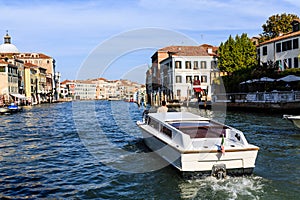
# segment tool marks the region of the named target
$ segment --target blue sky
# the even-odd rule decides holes
[[[158,45],[189,45],[191,40],[198,44],[206,43],[218,46],[222,42],[226,41],[229,36],[246,33],[251,37],[259,34],[263,31],[261,27],[272,14],[289,13],[299,15],[300,5],[298,0],[203,0],[89,0],[85,1],[77,0],[50,0],[14,1],[0,0],[1,25],[0,32],[4,36],[7,29],[12,37],[12,43],[16,45],[20,52],[41,52],[53,57],[57,64],[57,71],[61,72],[63,79],[70,79],[104,77],[110,79],[130,78],[143,83],[144,73],[150,63],[150,58],[157,48],[164,47]],[[133,40],[124,37],[132,36],[135,34],[127,34],[139,30],[148,30],[149,27],[158,30],[173,32],[182,36],[173,38],[163,34],[154,36],[160,38],[161,42],[157,42],[153,46],[149,45],[152,35],[147,35],[148,44],[144,44],[142,40],[146,38],[137,35]],[[83,76],[81,69],[85,67],[94,51],[100,48],[107,48],[106,53],[116,54],[111,57],[103,56],[98,59],[92,59],[93,64],[89,68],[90,72]],[[133,46],[129,49],[119,52],[116,46],[129,45],[124,41],[130,41],[138,45]],[[109,42],[119,37],[120,45]],[[113,58],[113,60],[101,60],[105,58]],[[113,46],[104,46],[112,43]],[[90,73],[93,69],[96,73]],[[189,37],[190,41],[184,39]],[[116,55],[117,51],[121,55]]]

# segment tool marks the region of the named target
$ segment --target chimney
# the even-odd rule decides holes
[[[213,52],[212,53],[212,48],[208,48],[207,51],[208,54],[212,54]]]

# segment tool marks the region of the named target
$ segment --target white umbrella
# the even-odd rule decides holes
[[[293,75],[289,75],[282,78],[276,80],[279,81],[283,81],[287,82],[300,81],[300,77],[298,76]]]
[[[263,77],[259,79],[260,81],[265,82],[272,82],[276,80],[268,77]]]

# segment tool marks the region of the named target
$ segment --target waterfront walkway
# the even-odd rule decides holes
[[[300,91],[273,91],[271,92],[265,92],[243,93],[227,93],[214,95],[213,100],[213,105],[220,105],[226,103],[228,108],[247,108],[260,109],[293,110],[300,108]]]

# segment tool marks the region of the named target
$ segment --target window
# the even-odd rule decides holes
[[[197,80],[199,80],[199,76],[197,75],[195,76],[194,77],[195,82]]]
[[[175,68],[177,69],[181,69],[181,61],[176,61],[175,64]]]
[[[206,61],[201,61],[201,69],[206,69]]]
[[[292,68],[292,59],[290,58],[288,58],[288,67],[291,68]]]
[[[185,65],[186,69],[191,69],[191,61],[186,61],[185,63],[186,67]]]
[[[186,83],[191,83],[192,81],[192,76],[186,76]]]
[[[293,39],[293,49],[298,49],[299,47],[299,39],[297,38],[298,39]]]
[[[0,72],[5,72],[5,67],[0,67]]]
[[[194,61],[194,69],[198,69],[199,68],[198,63],[198,61]]]
[[[298,68],[299,66],[299,64],[298,57],[294,57],[294,68]]]
[[[276,46],[276,50],[277,54],[279,52],[281,52],[281,43],[277,43]]]
[[[171,139],[172,135],[172,131],[168,128],[164,126],[161,128],[161,132],[170,137]]]
[[[211,68],[213,69],[217,69],[217,61],[211,61]]]
[[[159,127],[159,123],[155,120],[151,118],[149,118],[148,124],[155,129],[157,129],[158,131]]]
[[[287,50],[291,50],[292,48],[292,41],[290,40],[288,41],[287,42]]]
[[[263,55],[267,55],[267,46],[266,46],[264,47],[263,48]]]
[[[207,76],[203,75],[205,76],[201,76],[201,82],[203,83],[207,83]]]
[[[177,91],[177,97],[180,97],[181,95],[181,90],[179,88]]]
[[[290,49],[292,49],[292,41],[290,40],[288,41],[286,41],[282,43],[282,51],[292,50]]]
[[[180,76],[176,76],[176,83],[182,83],[182,77]]]

